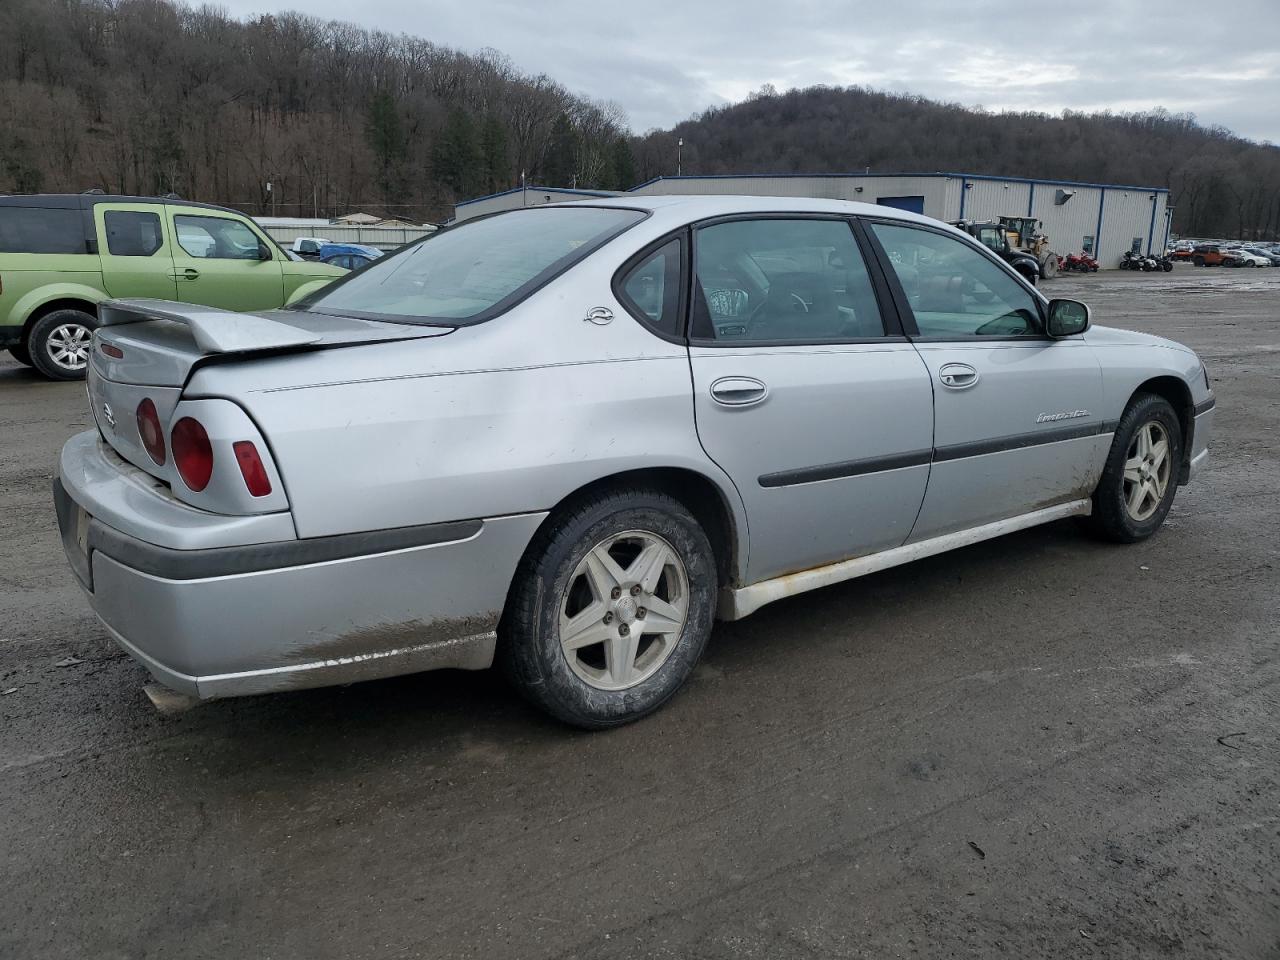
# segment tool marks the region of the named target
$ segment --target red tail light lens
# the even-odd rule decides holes
[[[272,492],[271,483],[256,447],[252,441],[238,441],[233,444],[233,450],[248,491],[254,497],[266,496]]]
[[[171,437],[171,445],[176,468],[186,486],[194,492],[200,492],[207,486],[213,470],[213,451],[205,428],[192,417],[184,417],[174,425]]]
[[[145,398],[139,405],[136,412],[137,426],[143,444],[147,452],[157,465],[163,465],[166,460],[166,448],[161,425],[154,402],[149,398]]]

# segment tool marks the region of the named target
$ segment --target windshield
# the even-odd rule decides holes
[[[440,231],[418,243],[378,260],[296,304],[298,308],[315,312],[395,322],[446,325],[476,324],[500,313],[616,235],[644,218],[642,212],[626,209],[572,206],[523,209],[468,222]]]

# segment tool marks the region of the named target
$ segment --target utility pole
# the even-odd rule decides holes
[[[273,185],[271,181],[267,181],[266,186],[266,190],[269,196],[271,207],[271,216],[275,217],[275,196],[273,190]]]
[[[526,171],[522,168],[521,175],[522,197],[522,207],[527,206],[527,182]]]
[[[677,168],[677,176],[682,176],[682,157],[683,139],[682,137],[678,139]]]

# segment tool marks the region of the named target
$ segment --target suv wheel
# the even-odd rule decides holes
[[[1093,512],[1087,523],[1097,535],[1116,542],[1131,543],[1147,538],[1161,526],[1172,504],[1177,489],[1183,443],[1181,425],[1173,408],[1163,397],[1143,393],[1133,401],[1125,412],[1116,431],[1099,483],[1093,495]]]
[[[695,519],[679,502],[657,491],[632,488],[594,496],[544,525],[522,560],[500,627],[500,662],[517,688],[536,705],[561,720],[586,729],[601,729],[626,724],[656,710],[680,688],[703,652],[712,628],[718,582],[709,540]]]
[[[32,365],[47,378],[57,380],[83,379],[86,371],[92,334],[96,321],[92,315],[76,309],[54,310],[38,320],[31,328],[26,344]]]

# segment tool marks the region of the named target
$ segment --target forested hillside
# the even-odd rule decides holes
[[[156,0],[1,0],[0,22],[0,191],[79,191],[97,186],[111,192],[181,195],[264,213],[273,208],[282,215],[335,215],[361,209],[420,220],[446,216],[453,200],[514,186],[525,169],[531,180],[610,187],[635,181],[624,116],[617,108],[572,95],[549,77],[523,75],[500,53],[464,54],[409,36],[393,36],[291,12],[236,21],[212,6],[192,7]]]
[[[162,0],[0,0],[0,191],[78,191],[98,186],[110,192],[163,193],[228,204],[257,213],[337,215],[359,209],[420,220],[447,217],[453,201],[518,185],[522,170],[533,184],[619,188],[676,170],[677,137],[684,137],[684,173],[906,171],[952,171],[1169,186],[1176,232],[1193,235],[1273,238],[1280,234],[1280,147],[1256,144],[1167,111],[1121,115],[995,113],[859,88],[814,88],[778,93],[768,86],[741,104],[708,110],[671,129],[633,137],[619,108],[575,96],[548,77],[524,75],[501,53],[464,54],[415,37],[395,36],[291,12],[236,21],[212,6],[191,7]]]
[[[649,133],[635,145],[640,177],[674,173],[677,137],[683,137],[684,173],[807,172],[910,172],[951,171],[1170,187],[1175,230],[1183,235],[1273,238],[1280,236],[1280,148],[1246,141],[1223,129],[1200,126],[1194,118],[1160,111],[1124,115],[1067,113],[1060,117],[1029,113],[989,113],[924,99],[863,89],[818,87],[779,93],[767,87],[741,104],[712,109],[667,131]]]

